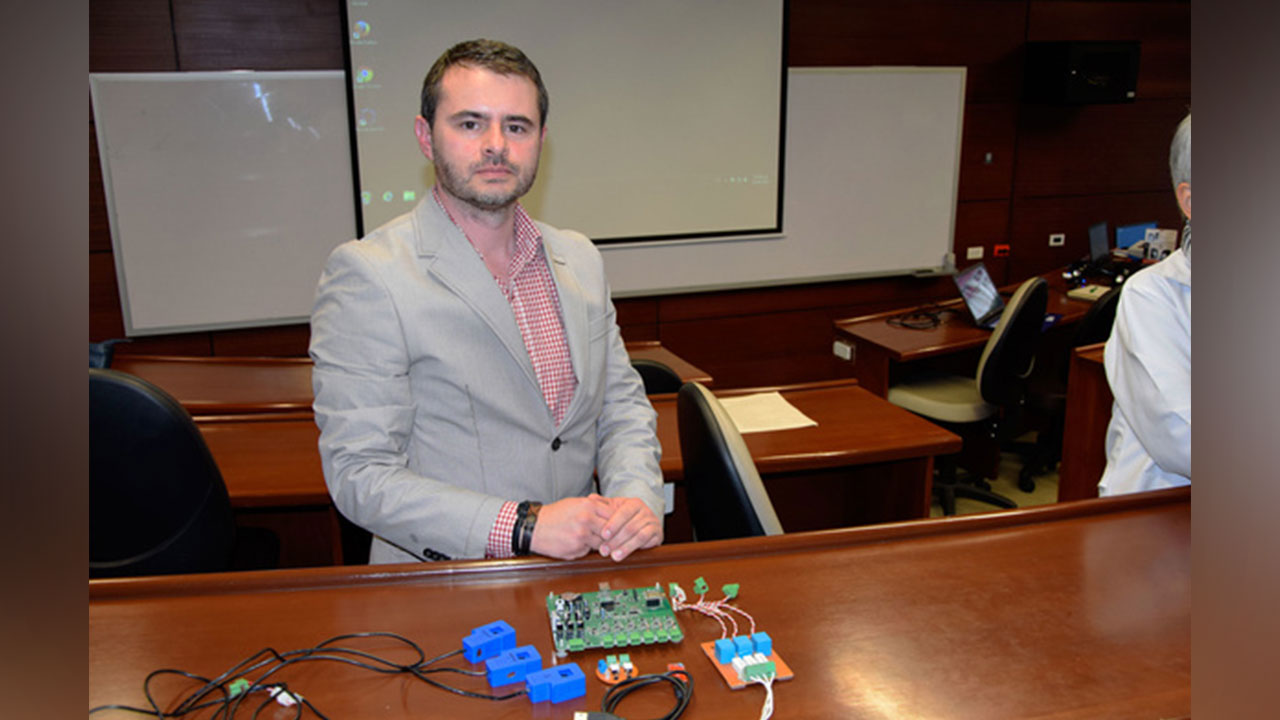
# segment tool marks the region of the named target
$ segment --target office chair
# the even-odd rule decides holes
[[[695,541],[782,534],[783,530],[742,437],[717,398],[700,383],[690,381],[681,387],[677,396],[678,435],[683,462],[684,480]]]
[[[1048,294],[1047,282],[1038,276],[1025,281],[1013,294],[983,350],[974,376],[929,374],[891,386],[886,397],[892,403],[951,429],[981,426],[986,440],[997,444],[1003,427],[1001,420],[1012,426],[1022,403],[1026,379],[1030,375],[1041,334]],[[939,478],[933,487],[946,515],[955,514],[955,496],[961,496],[1006,508],[1018,507],[1012,500],[990,491],[987,482],[980,477],[965,485],[956,480],[956,456],[941,456],[939,460]]]
[[[1023,456],[1023,465],[1019,472],[1018,487],[1025,492],[1032,492],[1035,488],[1034,477],[1053,468],[1061,460],[1062,442],[1065,426],[1066,402],[1070,352],[1076,348],[1106,341],[1110,335],[1123,285],[1117,285],[1096,299],[1078,325],[1059,373],[1053,374],[1046,386],[1038,387],[1034,384],[1028,388],[1027,405],[1029,410],[1047,419],[1045,426],[1037,435],[1035,443],[1014,444]]]
[[[89,366],[92,368],[99,368],[101,369],[110,368],[114,357],[114,346],[119,343],[130,341],[127,339],[116,338],[89,344]]]
[[[116,370],[89,369],[90,429],[90,577],[105,577],[206,572],[275,566],[280,545],[272,532],[250,528],[239,544],[226,487],[214,460],[192,418],[180,404],[160,388],[137,377]]]
[[[645,389],[646,394],[673,393],[679,391],[683,383],[680,377],[671,367],[659,361],[641,358],[633,358],[630,362],[640,375]]]

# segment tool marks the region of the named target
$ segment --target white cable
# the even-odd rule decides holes
[[[775,675],[771,674],[751,681],[765,686],[766,696],[759,720],[768,720],[772,716],[774,708],[774,704],[773,683],[775,679]]]

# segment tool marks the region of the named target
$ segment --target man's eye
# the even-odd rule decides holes
[[[460,123],[460,127],[465,130],[473,130],[479,128],[479,122],[472,120],[465,120]]]
[[[528,131],[525,126],[517,124],[509,125],[509,132],[516,134],[522,134]]]

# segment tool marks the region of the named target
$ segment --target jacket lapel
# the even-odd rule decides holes
[[[540,225],[543,237],[543,243],[557,290],[571,362],[575,376],[581,381],[584,376],[584,369],[590,366],[591,345],[589,336],[587,302],[581,287],[566,258],[556,245],[552,235],[545,227]],[[565,416],[565,424],[580,404],[583,393],[576,391]]]
[[[465,236],[429,195],[420,202],[414,213],[415,239],[418,254],[425,270],[464,301],[499,339],[541,396],[541,392],[529,355],[509,304],[477,253]]]

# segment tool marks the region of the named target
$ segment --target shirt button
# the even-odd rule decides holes
[[[562,443],[561,439],[558,437],[552,441],[551,446],[552,451],[558,451]]]

